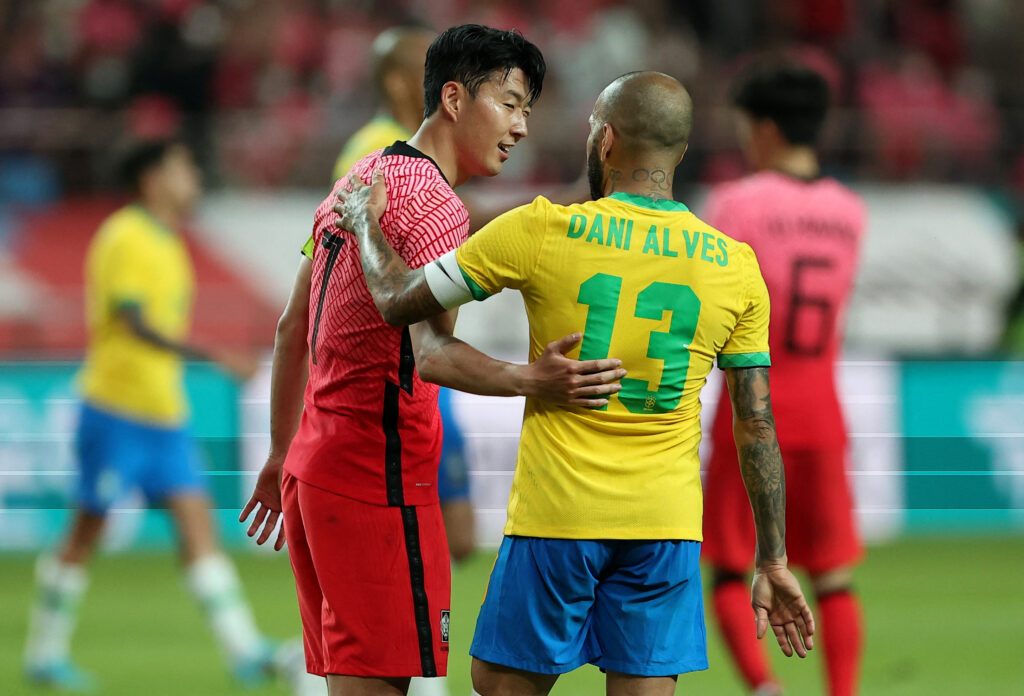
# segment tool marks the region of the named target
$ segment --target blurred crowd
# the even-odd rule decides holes
[[[962,181],[1024,192],[1024,83],[1019,76],[1024,4],[1013,0],[630,0],[218,0],[7,0],[0,8],[0,200],[43,201],[65,194],[109,187],[108,164],[121,138],[183,132],[199,152],[208,182],[225,187],[325,186],[340,145],[376,108],[368,62],[369,45],[380,29],[397,24],[420,24],[437,29],[468,21],[518,29],[546,53],[550,73],[533,118],[525,156],[514,158],[511,176],[526,181],[567,181],[582,171],[587,117],[597,92],[614,76],[639,68],[660,69],[677,77],[691,89],[697,106],[695,130],[681,180],[708,184],[742,172],[726,105],[729,78],[747,62],[770,52],[794,53],[825,72],[833,86],[837,108],[828,133],[826,160],[835,173],[857,179]]]

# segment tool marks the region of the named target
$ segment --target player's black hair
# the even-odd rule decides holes
[[[428,49],[425,66],[424,91],[424,119],[439,108],[442,86],[449,81],[462,83],[474,98],[481,85],[492,77],[494,72],[501,71],[505,76],[518,67],[524,74],[528,87],[527,101],[532,104],[540,95],[546,71],[545,61],[539,49],[515,30],[505,31],[474,24],[466,24],[447,29],[436,38]]]
[[[791,64],[777,64],[755,67],[743,75],[734,88],[730,99],[734,106],[755,119],[769,119],[776,124],[787,141],[793,145],[815,145],[824,123],[830,100],[830,92],[828,84],[820,74],[805,67]]]
[[[168,151],[183,144],[182,140],[172,137],[166,138],[137,141],[124,146],[117,168],[120,184],[133,192],[137,193],[141,179],[149,170],[160,165]]]

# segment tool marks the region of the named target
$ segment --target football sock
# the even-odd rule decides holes
[[[750,602],[750,591],[745,582],[738,580],[729,580],[714,586],[712,595],[714,611],[723,637],[744,682],[752,689],[773,680],[765,652],[756,637],[755,621]]]
[[[851,696],[857,692],[857,687],[862,646],[862,621],[859,603],[854,593],[849,588],[820,595],[818,599],[821,622],[822,642],[824,650],[830,696]]]
[[[263,645],[263,640],[255,624],[251,610],[245,599],[233,565],[226,557],[220,554],[213,554],[194,561],[186,570],[186,581],[189,589],[199,602],[222,650],[234,663],[260,655]]]
[[[49,665],[68,659],[71,637],[77,620],[77,609],[87,585],[87,574],[83,566],[64,563],[55,557],[43,556],[36,563],[36,596],[31,612],[25,656],[26,665],[41,666]]]

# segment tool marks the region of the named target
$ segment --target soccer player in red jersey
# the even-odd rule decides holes
[[[717,187],[709,197],[704,215],[709,224],[750,245],[756,252],[771,299],[770,330],[772,402],[786,471],[789,562],[807,570],[819,604],[830,695],[855,694],[862,634],[860,609],[851,588],[851,569],[863,553],[855,527],[845,468],[846,434],[834,379],[835,360],[841,346],[842,320],[853,286],[865,224],[865,213],[861,198],[835,180],[821,176],[815,146],[828,107],[829,89],[823,77],[805,68],[784,65],[757,69],[741,80],[732,100],[740,113],[740,139],[757,174]],[[712,433],[713,449],[705,484],[704,558],[712,563],[714,613],[744,681],[757,694],[781,694],[766,657],[749,630],[749,592],[746,579],[755,545],[750,508],[738,470],[729,399],[720,399]]]
[[[286,537],[297,588],[309,672],[327,676],[329,694],[405,694],[411,676],[437,676],[446,674],[450,607],[450,563],[436,487],[442,435],[435,382],[482,394],[521,395],[601,406],[601,395],[618,389],[618,360],[576,362],[563,357],[580,335],[553,342],[539,359],[526,367],[492,360],[453,337],[454,313],[408,327],[387,325],[377,310],[364,282],[357,247],[335,230],[334,193],[348,182],[343,178],[315,212],[313,245],[308,245],[276,337],[271,393],[271,452],[241,518],[257,511],[249,533],[265,543],[283,510],[284,521],[274,546],[281,548]],[[542,86],[546,66],[538,49],[515,32],[467,24],[444,31],[428,49],[424,78],[425,120],[413,137],[372,153],[355,164],[351,172],[366,181],[380,168],[393,194],[380,225],[409,265],[420,267],[468,238],[468,213],[452,189],[475,175],[498,175],[515,144],[527,134],[527,116]],[[308,369],[304,400],[300,392]]]

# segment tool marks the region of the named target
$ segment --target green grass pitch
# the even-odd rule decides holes
[[[939,693],[987,696],[1019,694],[1024,683],[1024,537],[910,539],[871,549],[856,577],[866,616],[866,647],[861,692],[871,696],[932,696]],[[144,693],[148,696],[246,693],[253,696],[286,695],[283,685],[242,692],[231,682],[200,614],[185,591],[175,560],[167,554],[139,555],[100,556],[94,564],[74,646],[77,661],[102,679],[102,694],[117,696]],[[22,555],[0,555],[0,695],[11,696],[45,693],[28,687],[21,679],[20,662],[30,597],[33,558]],[[263,630],[275,637],[297,636],[299,627],[290,571],[284,555],[236,555],[239,570]],[[452,696],[470,694],[468,644],[493,555],[482,552],[455,570],[453,581],[452,647],[449,683]],[[743,695],[713,628],[709,632],[711,670],[680,677],[677,694]],[[821,647],[806,660],[785,659],[773,644],[773,659],[791,694],[823,694]],[[552,693],[562,696],[602,694],[604,678],[596,668],[589,665],[561,678]]]

